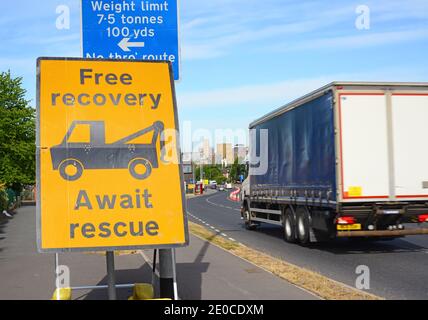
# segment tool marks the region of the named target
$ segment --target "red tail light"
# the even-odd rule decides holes
[[[422,214],[424,215],[420,215],[419,214],[418,219],[420,223],[427,222],[428,222],[428,214]]]
[[[355,222],[356,222],[354,217],[338,217],[336,222],[338,222],[336,223],[342,225],[351,224],[355,224]]]

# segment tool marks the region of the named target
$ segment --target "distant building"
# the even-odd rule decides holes
[[[232,144],[228,143],[224,143],[220,144],[217,144],[216,158],[216,162],[225,166],[226,166],[230,165],[234,163],[234,155],[233,151]]]
[[[183,163],[182,168],[183,166],[183,171],[184,181],[188,183],[191,182],[193,182],[194,176],[193,167],[192,163]]]
[[[188,152],[184,152],[186,153],[182,153],[182,166],[184,178],[185,182],[190,183],[188,182],[193,181],[194,176],[194,172],[193,171],[194,167],[192,161],[192,153]]]
[[[234,159],[238,159],[238,161],[240,164],[244,163],[248,153],[248,147],[245,146],[241,144],[238,144],[233,147],[233,149]]]
[[[182,155],[182,159],[183,163],[186,162],[192,162],[192,153],[190,152],[183,152]]]
[[[204,139],[202,142],[202,144],[199,149],[199,159],[202,163],[203,164],[208,165],[213,164],[213,159],[214,153],[212,147],[211,149],[210,140],[208,139]]]

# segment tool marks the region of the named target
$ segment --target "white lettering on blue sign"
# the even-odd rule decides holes
[[[180,79],[179,68],[180,63],[178,35],[178,0],[147,0],[143,1],[129,0],[116,1],[90,0],[82,0],[82,38],[83,57],[88,58],[133,59],[152,61],[171,61],[175,80]]]

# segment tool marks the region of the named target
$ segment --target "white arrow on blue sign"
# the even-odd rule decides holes
[[[130,59],[145,60],[164,60],[172,62],[175,81],[180,79],[180,67],[178,24],[178,0],[113,0],[108,1],[98,0],[82,0],[82,48],[84,58]]]

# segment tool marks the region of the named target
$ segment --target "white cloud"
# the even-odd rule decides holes
[[[383,68],[368,72],[339,74],[339,73],[316,77],[311,77],[292,80],[288,80],[272,83],[248,85],[199,91],[178,92],[178,102],[181,110],[192,109],[214,108],[218,109],[231,107],[248,109],[262,107],[271,109],[285,104],[323,86],[335,81],[370,81],[393,82],[420,82],[427,81],[426,74],[426,68],[415,69],[409,68]]]
[[[212,12],[206,11],[198,15],[193,15],[184,19],[181,35],[183,40],[183,59],[188,60],[214,58],[227,55],[237,48],[247,50],[239,45],[252,44],[256,47],[262,45],[264,40],[272,39],[278,41],[286,36],[304,34],[324,29],[347,19],[355,13],[352,6],[347,5],[338,7],[328,8],[319,3],[304,3],[293,1],[287,3],[275,1],[260,2],[250,1],[238,1],[234,3],[238,8],[234,10],[230,10],[231,2],[222,1],[227,9],[219,7],[212,8]]]
[[[215,45],[204,44],[196,45],[188,44],[184,44],[182,47],[183,56],[183,60],[197,60],[210,59],[220,57],[224,55],[225,53],[224,49],[219,47]]]
[[[27,36],[14,39],[12,41],[16,43],[30,45],[30,44],[41,45],[48,45],[59,44],[63,45],[65,44],[69,45],[69,41],[73,44],[80,41],[81,36],[80,33],[70,33],[72,34],[60,35],[50,35],[42,38],[38,37]]]
[[[371,33],[370,31],[359,34],[347,36],[309,39],[295,43],[284,43],[264,48],[264,50],[270,50],[283,52],[316,49],[320,49],[343,50],[383,45],[396,44],[417,40],[426,39],[428,36],[428,29],[419,29],[413,30]]]
[[[428,16],[428,2],[424,0],[414,0],[406,2],[395,0],[369,0],[365,2],[371,10],[372,31],[368,34],[354,36],[357,2],[331,1],[327,2],[315,1],[282,1],[269,0],[263,1],[245,0],[220,0],[200,5],[200,1],[190,0],[184,7],[190,7],[191,14],[185,15],[182,31],[183,45],[183,59],[188,60],[217,58],[231,54],[237,50],[249,52],[259,51],[272,43],[279,43],[282,48],[286,45],[297,50],[302,50],[308,48],[320,48],[337,45],[337,49],[344,49],[348,45],[352,47],[379,46],[415,39],[420,39],[426,35],[421,33],[416,29],[424,27],[423,22],[427,22]],[[405,27],[410,31],[401,31],[401,27]]]
[[[232,88],[217,89],[197,92],[187,92],[178,94],[178,101],[181,108],[220,108],[223,106],[228,106],[245,107],[249,105],[272,103],[273,101],[284,102],[284,103],[300,96],[308,93],[313,90],[334,80],[334,76],[324,77],[306,79],[292,80],[274,83],[240,86]]]
[[[408,19],[412,19],[414,23],[416,19],[428,19],[428,2],[425,0],[413,0],[404,2],[401,0],[383,0],[381,1],[371,1],[368,3],[375,20],[375,22],[384,22],[398,20],[402,21]]]

